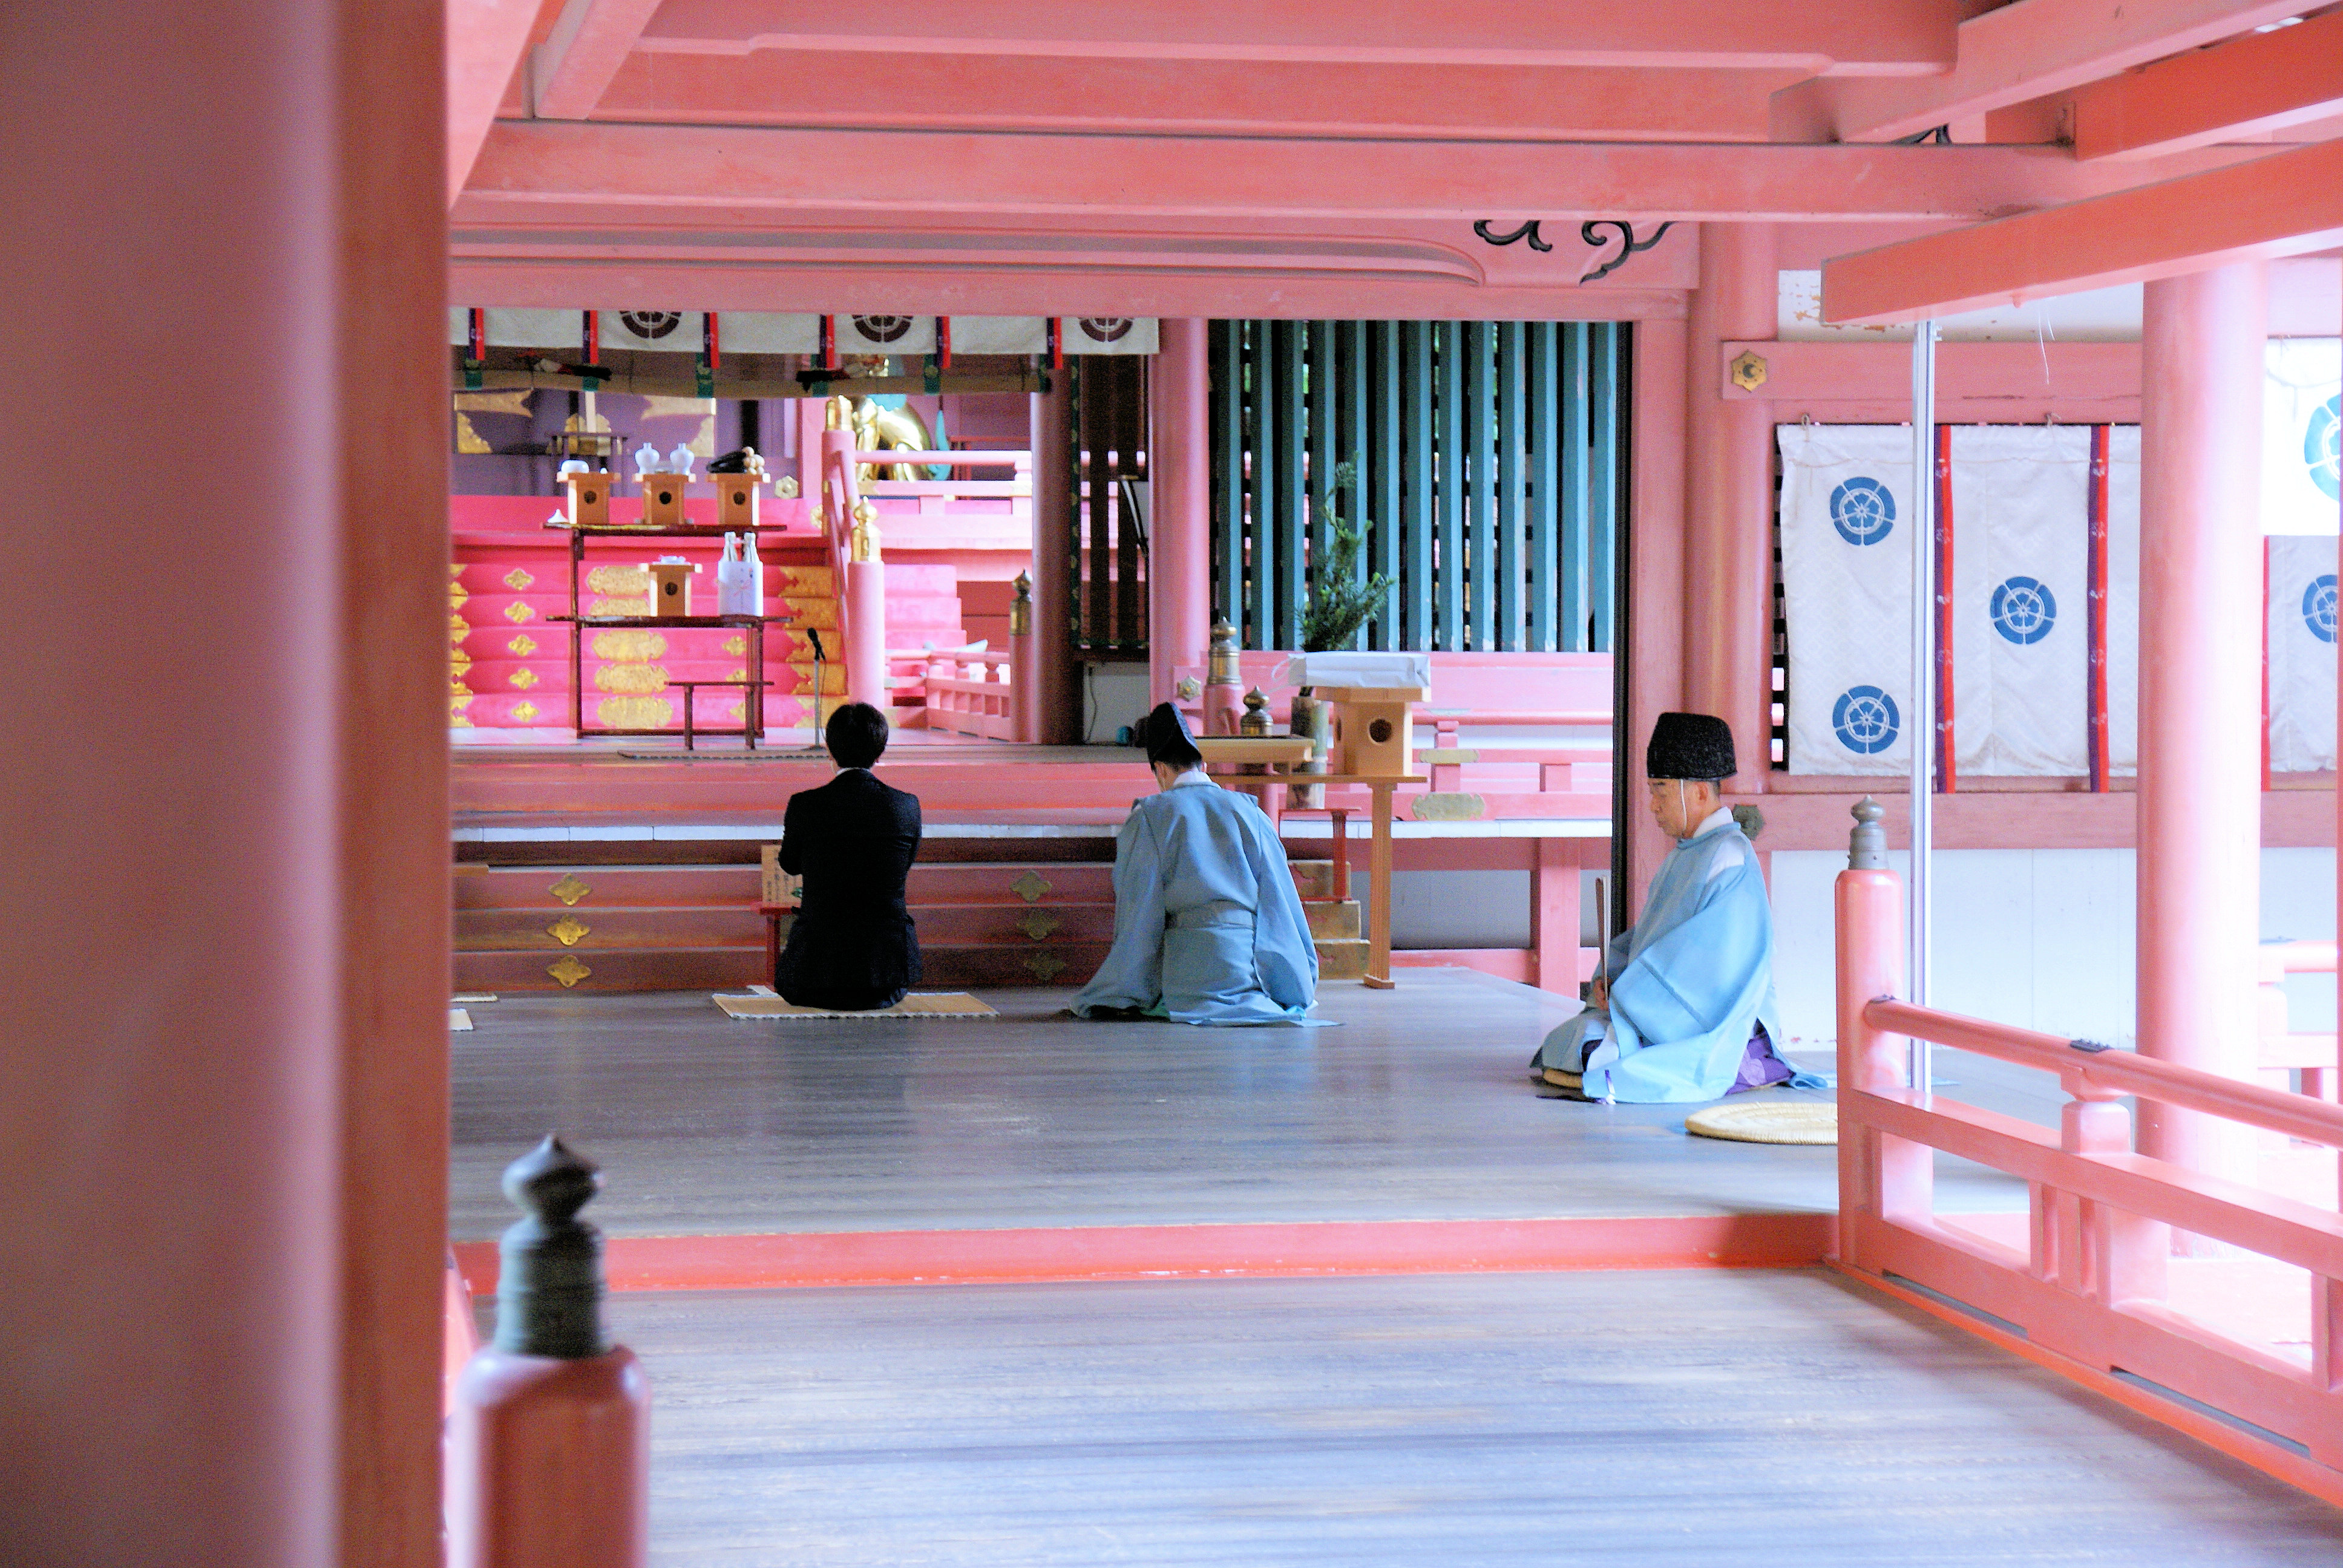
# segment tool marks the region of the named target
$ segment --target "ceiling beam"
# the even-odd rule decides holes
[[[1912,75],[1945,70],[1951,63],[1956,6],[1946,0],[1446,0],[1433,14],[1409,0],[1163,0],[1139,6],[1101,5],[1095,0],[981,0],[952,6],[817,5],[803,0],[668,0],[639,46],[651,51],[734,55],[779,48],[1171,59],[1284,60],[1303,64],[1356,63],[1798,68],[1805,72]]]
[[[1956,58],[1949,72],[1922,79],[1833,82],[1817,87],[1836,136],[1845,142],[1891,140],[2075,87],[2161,57],[2231,37],[2311,8],[2308,0],[2017,0],[1959,24]]]
[[[568,0],[550,35],[533,53],[531,105],[537,116],[558,120],[582,120],[590,115],[659,5],[659,0]]]
[[[2217,45],[2180,55],[2084,86],[2074,96],[2074,146],[2077,158],[2137,158],[2275,131],[2343,114],[2343,10],[2287,27],[2235,38]]]
[[[1367,137],[1443,136],[1554,140],[1765,141],[1770,136],[1770,95],[1801,75],[1791,71],[1634,71],[1610,67],[1147,60],[770,49],[742,56],[638,52],[623,64],[595,111],[595,119],[672,123],[1226,135],[1333,135]]]
[[[2230,261],[2307,254],[2343,244],[2343,140],[2316,144],[2085,201],[1833,258],[1823,267],[1823,314],[1834,325],[1886,325],[2197,271]]]
[[[2062,148],[1661,145],[1090,136],[694,126],[501,121],[493,128],[462,205],[476,217],[505,222],[558,222],[565,212],[655,224],[661,213],[693,206],[719,206],[748,226],[817,206],[880,213],[910,228],[933,217],[983,214],[1071,217],[1095,226],[1154,216],[1506,220],[1569,215],[1658,220],[1975,219],[2079,199],[2137,181],[2134,166],[2077,166]],[[2236,160],[2230,149],[2203,149],[2175,160],[2185,168]]]
[[[445,24],[447,131],[447,199],[451,204],[460,192],[526,52],[540,8],[539,0],[447,0]]]

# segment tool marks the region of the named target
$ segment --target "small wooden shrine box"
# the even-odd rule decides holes
[[[651,580],[651,614],[657,617],[690,615],[690,577],[699,569],[697,565],[686,562],[652,562],[645,565]]]
[[[1333,704],[1330,726],[1332,770],[1336,774],[1376,778],[1408,777],[1414,755],[1411,704],[1426,699],[1425,688],[1360,688],[1318,687],[1316,696]]]
[[[713,477],[718,491],[719,526],[726,529],[753,529],[758,526],[759,482],[755,476],[743,474],[720,474]]]
[[[606,473],[584,472],[567,475],[564,481],[568,492],[568,519],[571,527],[606,527],[609,520],[610,476]]]
[[[670,528],[681,526],[685,520],[684,498],[687,481],[679,475],[652,472],[642,477],[643,522],[646,527]]]

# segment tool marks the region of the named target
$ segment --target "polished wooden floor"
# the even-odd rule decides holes
[[[607,1188],[590,1214],[612,1235],[1253,1222],[1830,1211],[1836,1204],[1832,1151],[1726,1144],[1686,1137],[1683,1107],[1594,1107],[1537,1098],[1526,1065],[1542,1035],[1576,1006],[1518,985],[1459,970],[1405,971],[1394,992],[1329,984],[1320,1008],[1342,1028],[1205,1030],[1160,1023],[1098,1024],[1055,1017],[1066,990],[983,993],[1005,1016],[989,1020],[732,1021],[699,993],[514,997],[472,1010],[475,1031],[456,1037],[453,1237],[490,1238],[513,1218],[497,1188],[502,1164],[552,1130],[603,1164]],[[2023,1205],[2000,1184],[1979,1201]]]
[[[1091,1564],[1616,1564],[1623,1568],[2050,1564],[2164,1568],[2343,1562],[2343,1514],[1939,1322],[1819,1271],[1701,1271],[623,1295],[611,1302],[618,1334],[643,1356],[654,1388],[653,1560],[672,1565]]]

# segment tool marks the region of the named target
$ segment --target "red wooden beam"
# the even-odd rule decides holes
[[[1868,0],[1857,6],[1820,0],[1450,0],[1438,8],[1435,26],[1421,6],[1385,0],[1262,0],[1234,7],[1215,0],[1154,0],[1141,7],[1102,6],[1091,0],[986,0],[982,5],[926,7],[780,5],[772,0],[669,0],[639,46],[665,52],[736,54],[775,48],[861,49],[883,53],[999,54],[1171,59],[1280,59],[1309,64],[1372,60],[1395,64],[1571,65],[1739,68],[1784,66],[1906,75],[1943,70],[1951,63],[1955,8],[1938,0]]]
[[[1770,135],[1770,95],[1805,74],[1792,69],[1659,71],[1575,66],[1136,59],[785,49],[735,55],[639,52],[626,59],[595,111],[595,119],[686,124],[774,125],[947,129],[1158,132],[1232,135],[1323,134],[1372,137],[1431,136],[1548,140],[1766,141]]]
[[[568,0],[549,37],[535,50],[532,65],[534,112],[549,119],[581,120],[590,115],[659,5],[659,0]]]
[[[910,234],[972,214],[1072,217],[1091,226],[1152,217],[1441,219],[1453,222],[1576,215],[1654,220],[1969,219],[2095,196],[2137,178],[2109,166],[2077,166],[2062,148],[1660,145],[1509,142],[1472,145],[1311,137],[1236,139],[557,123],[499,121],[473,171],[467,212],[502,222],[558,221],[586,210],[645,223],[686,207],[722,208],[738,228],[814,208],[883,214],[888,228]],[[2180,155],[2188,168],[2235,159],[2225,148]]]
[[[2254,136],[2343,114],[2343,11],[2267,33],[2247,35],[2211,48],[2179,55],[2081,88],[2074,97],[2074,143],[2077,158],[2137,158]]]
[[[1842,141],[1889,140],[2073,88],[2169,55],[2203,46],[2308,9],[2305,0],[2024,0],[1977,15],[1959,25],[1956,58],[1949,73],[1921,79],[1836,82],[1825,88],[1831,118]]]
[[[540,9],[538,0],[447,0],[445,40],[447,131],[447,199],[451,204],[461,191],[525,52]]]
[[[1822,269],[1825,318],[1835,324],[1874,325],[1907,321],[2097,287],[2180,275],[2237,260],[2307,254],[2343,244],[2343,141],[2298,147],[2246,163],[1832,259]]]

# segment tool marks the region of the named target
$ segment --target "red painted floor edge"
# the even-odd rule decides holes
[[[1719,1267],[1796,1267],[1818,1264],[1835,1245],[1835,1214],[1771,1212],[1743,1215],[1078,1227],[613,1238],[605,1243],[608,1282],[614,1292],[959,1283]],[[477,1295],[496,1289],[497,1243],[475,1241],[455,1247],[467,1283]]]

